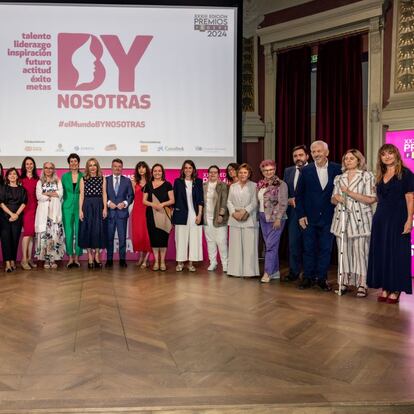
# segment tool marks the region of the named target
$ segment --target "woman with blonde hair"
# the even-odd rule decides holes
[[[103,176],[99,163],[94,157],[87,160],[84,175],[80,180],[79,215],[79,234],[78,243],[79,247],[88,249],[88,268],[93,269],[94,267],[101,268],[102,264],[100,258],[100,249],[106,248],[106,235],[104,219],[107,217],[107,202],[106,181]]]
[[[375,180],[373,174],[367,171],[364,155],[356,149],[349,149],[342,158],[342,174],[335,177],[334,182],[334,188],[331,201],[336,205],[331,227],[331,231],[336,237],[338,249],[338,282],[339,286],[337,294],[341,295],[346,293],[350,286],[357,286],[356,297],[367,297],[367,274],[368,254],[373,212],[371,205],[376,202],[375,189]]]
[[[377,289],[381,287],[382,291],[376,299],[380,302],[385,302],[393,304],[398,303],[401,291],[412,294],[411,265],[411,235],[414,207],[413,209],[414,176],[412,172],[404,166],[398,148],[391,144],[384,144],[379,150],[377,164],[377,195],[378,203],[376,211],[373,217],[367,276],[368,286]]]
[[[61,202],[63,195],[63,189],[62,184],[55,171],[55,165],[51,162],[44,162],[40,179],[37,183],[36,188],[36,193],[38,204],[36,212],[35,223],[36,240],[35,243],[35,255],[38,260],[44,261],[44,268],[57,268],[56,261],[62,259],[65,253],[65,246],[64,233],[62,221]]]

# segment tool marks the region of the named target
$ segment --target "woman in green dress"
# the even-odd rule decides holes
[[[66,268],[81,267],[78,258],[82,255],[83,251],[78,245],[79,208],[80,180],[83,175],[79,170],[80,157],[76,154],[72,152],[67,159],[70,171],[62,175],[62,184],[64,192],[62,208],[63,222],[66,244],[66,252],[69,258]]]

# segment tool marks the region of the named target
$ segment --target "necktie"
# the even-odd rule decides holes
[[[119,176],[116,176],[115,179],[115,186],[114,188],[116,196],[118,194],[119,186]]]

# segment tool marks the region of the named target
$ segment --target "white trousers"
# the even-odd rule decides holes
[[[190,261],[203,261],[202,240],[202,226],[200,225],[195,226],[185,225],[175,225],[176,260],[179,262]]]
[[[209,257],[210,265],[217,265],[217,246],[219,251],[220,256],[220,260],[224,269],[227,269],[228,255],[227,238],[228,231],[227,226],[215,227],[209,219],[208,224],[204,226],[204,232],[207,243],[208,253]]]
[[[258,247],[258,241],[259,229],[256,227],[242,228],[230,226],[229,239],[229,245],[228,268],[227,274],[233,276],[246,277],[259,276]]]

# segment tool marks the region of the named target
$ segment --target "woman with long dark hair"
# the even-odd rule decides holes
[[[203,261],[202,238],[202,230],[204,199],[203,192],[203,184],[201,179],[197,177],[197,171],[193,160],[186,160],[182,165],[180,175],[174,182],[174,195],[175,203],[172,221],[175,226],[176,258],[177,262],[176,271],[179,272],[183,270],[184,262],[188,260],[188,270],[194,272],[196,269],[193,264],[194,261]]]
[[[5,179],[6,183],[1,192],[0,199],[1,215],[0,213],[1,226],[1,235],[3,259],[5,263],[5,272],[11,272],[17,268],[15,264],[22,226],[22,213],[25,208],[27,201],[27,197],[26,190],[21,186],[20,179],[17,169],[13,167],[6,172]]]
[[[414,208],[413,204],[414,176],[412,172],[404,166],[398,148],[391,144],[384,144],[379,150],[377,159],[376,190],[378,203],[373,219],[368,262],[367,279],[368,286],[377,289],[381,287],[382,291],[377,298],[379,302],[398,303],[401,291],[412,294],[411,265],[411,234]]]
[[[23,228],[22,251],[21,267],[25,270],[29,270],[38,266],[32,261],[33,241],[35,234],[35,221],[36,211],[38,203],[36,195],[36,186],[39,179],[35,160],[31,157],[27,156],[23,160],[21,167],[21,175],[20,180],[24,189],[26,190],[27,196],[27,203],[23,213]]]
[[[139,258],[137,265],[144,269],[148,266],[148,260],[150,252],[152,251],[148,234],[146,215],[147,206],[143,204],[144,188],[150,181],[150,169],[147,163],[143,161],[141,161],[136,164],[134,174],[131,180],[134,191],[134,199],[131,217],[132,241],[134,253],[135,252],[139,253]]]
[[[148,207],[146,211],[146,216],[148,232],[151,246],[154,256],[154,263],[152,269],[156,271],[160,270],[165,272],[166,268],[165,258],[168,245],[169,235],[172,226],[170,218],[170,206],[174,204],[174,198],[173,189],[171,183],[166,181],[164,168],[160,163],[155,163],[151,170],[151,179],[144,188],[143,204]]]

